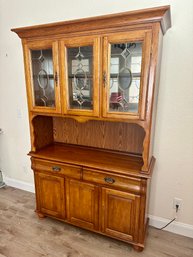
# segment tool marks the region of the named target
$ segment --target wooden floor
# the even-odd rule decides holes
[[[126,256],[130,257],[134,257],[138,256],[143,257],[193,257],[193,239],[188,238],[163,231],[160,231],[150,227],[145,250],[140,253],[134,251],[131,246],[124,243],[77,228],[49,218],[39,220],[34,212],[34,207],[35,203],[34,194],[9,187],[0,189],[0,257],[79,257],[122,257]]]

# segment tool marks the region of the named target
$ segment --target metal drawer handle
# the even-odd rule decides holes
[[[57,171],[57,172],[61,171],[61,168],[56,166],[53,166],[52,169],[53,171]]]
[[[106,182],[110,184],[112,184],[116,181],[112,178],[110,177],[106,177],[104,178],[105,182]]]

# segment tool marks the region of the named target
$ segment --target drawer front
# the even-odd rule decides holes
[[[136,193],[140,193],[141,191],[141,180],[139,179],[132,178],[128,178],[124,176],[119,176],[112,174],[114,173],[109,173],[101,171],[97,171],[88,169],[83,169],[83,180],[86,181],[93,182],[95,183],[104,185],[121,189],[132,192]]]
[[[49,174],[58,175],[64,175],[73,178],[80,179],[81,177],[82,168],[80,167],[75,166],[71,165],[65,165],[55,162],[46,161],[37,159],[33,159],[32,162],[32,169],[35,170],[49,172]]]

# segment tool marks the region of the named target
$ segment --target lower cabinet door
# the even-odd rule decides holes
[[[67,198],[67,217],[69,221],[70,222],[81,227],[97,230],[98,228],[98,187],[92,184],[82,182],[70,179],[66,180]]]
[[[139,196],[125,192],[120,191],[106,188],[102,188],[102,197],[101,216],[101,220],[102,232],[108,235],[127,241],[136,241],[138,236],[139,218],[140,196]]]
[[[37,211],[38,211],[45,214],[51,215],[55,217],[61,218],[65,218],[65,189],[64,178],[50,175],[47,175],[43,173],[37,172],[35,172],[36,191],[37,205]]]

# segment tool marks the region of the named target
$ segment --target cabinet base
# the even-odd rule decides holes
[[[46,218],[46,216],[42,213],[38,212],[40,211],[35,211],[39,218],[40,219]]]
[[[141,252],[143,251],[144,247],[136,245],[133,245],[133,249],[136,251]]]

